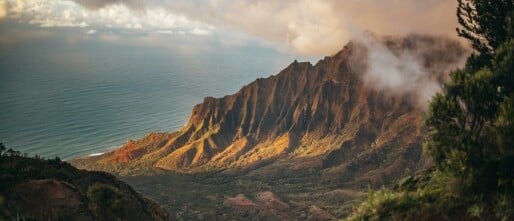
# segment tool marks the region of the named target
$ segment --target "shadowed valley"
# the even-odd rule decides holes
[[[423,125],[425,107],[418,102],[419,96],[415,93],[399,93],[394,90],[377,88],[362,79],[369,70],[368,55],[373,48],[357,41],[348,44],[339,52],[314,64],[296,61],[276,75],[257,80],[245,86],[237,93],[220,98],[206,97],[204,102],[194,107],[188,123],[181,130],[171,133],[152,133],[138,140],[129,142],[117,150],[102,155],[70,161],[76,167],[111,172],[119,175],[137,189],[157,200],[172,212],[176,218],[195,219],[258,217],[269,219],[334,219],[348,214],[352,201],[361,198],[366,188],[390,185],[401,177],[424,170],[430,166],[430,160],[423,153],[422,148],[425,132]],[[468,52],[457,42],[443,38],[413,35],[405,38],[384,38],[379,41],[391,54],[398,57],[408,54],[418,61],[430,80],[441,83],[446,80],[448,71],[459,66]]]

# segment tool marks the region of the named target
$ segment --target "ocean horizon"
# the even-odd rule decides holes
[[[151,132],[171,132],[179,129],[186,123],[194,105],[200,103],[207,96],[219,97],[237,92],[241,87],[259,77],[264,77],[275,74],[295,59],[290,55],[278,52],[273,49],[238,49],[216,54],[180,54],[164,50],[160,51],[138,50],[129,51],[116,49],[116,54],[108,53],[99,54],[85,45],[82,52],[86,51],[87,57],[77,58],[72,57],[60,60],[50,57],[46,60],[30,59],[32,50],[29,45],[17,46],[18,56],[8,56],[9,50],[3,51],[1,56],[5,58],[0,64],[1,75],[0,80],[0,140],[7,148],[12,148],[32,156],[36,154],[46,158],[58,157],[67,160],[78,157],[105,153],[121,146],[129,140],[135,140]]]

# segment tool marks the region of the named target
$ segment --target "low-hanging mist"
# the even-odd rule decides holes
[[[421,107],[425,107],[433,95],[440,90],[442,85],[448,78],[449,72],[463,65],[470,52],[457,41],[445,37],[433,38],[427,36],[413,35],[407,36],[405,41],[399,46],[393,39],[400,37],[378,37],[368,32],[356,32],[353,38],[355,43],[363,47],[365,49],[353,54],[351,65],[353,69],[358,72],[363,73],[362,77],[364,82],[368,87],[385,92],[393,96],[409,96],[415,103]],[[445,63],[441,61],[446,61],[446,66],[434,65],[435,64]]]

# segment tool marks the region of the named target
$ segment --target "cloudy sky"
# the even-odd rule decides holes
[[[329,55],[338,51],[352,36],[353,32],[365,30],[380,34],[397,35],[412,33],[429,33],[437,35],[455,36],[456,19],[455,15],[456,1],[444,0],[287,0],[280,1],[262,0],[143,0],[0,0],[0,46],[6,46],[48,38],[57,38],[68,44],[92,40],[109,44],[153,46],[172,50],[191,51],[208,48],[225,47],[238,47],[250,44],[273,48],[280,51],[305,56],[316,56]]]
[[[129,139],[141,136],[151,130],[178,129],[187,119],[191,107],[207,96],[218,97],[236,92],[241,86],[257,78],[276,74],[294,60],[316,62],[321,58],[339,52],[351,38],[361,38],[363,32],[371,32],[377,35],[404,35],[414,33],[455,37],[456,15],[456,0],[0,0],[0,107],[0,125],[0,138],[12,148],[33,148],[26,152],[58,154],[54,149],[73,150],[75,154],[84,151],[103,152]],[[404,61],[392,56],[385,56],[384,63],[394,67],[403,67]],[[411,76],[402,80],[412,88]],[[380,66],[380,70],[393,70]],[[414,81],[425,85],[425,81]],[[402,87],[395,83],[394,88]]]

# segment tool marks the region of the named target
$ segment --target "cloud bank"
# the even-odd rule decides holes
[[[353,70],[358,73],[362,73],[362,79],[367,86],[378,91],[384,91],[393,96],[407,97],[411,98],[414,103],[421,107],[425,108],[432,96],[440,90],[442,83],[447,82],[449,72],[464,65],[466,59],[470,52],[467,48],[463,46],[460,42],[450,38],[418,35],[411,35],[400,37],[377,37],[365,32],[355,33],[358,37],[353,42],[359,46],[361,50],[356,50],[350,59]]]
[[[154,7],[161,7],[173,14],[184,16],[188,19],[231,31],[237,31],[275,43],[283,49],[302,55],[325,55],[335,53],[351,40],[365,48],[363,54],[352,63],[360,68],[365,67],[358,73],[363,73],[362,77],[365,84],[379,91],[385,91],[389,94],[409,97],[421,107],[426,107],[427,102],[441,87],[442,82],[446,80],[450,70],[462,66],[469,52],[455,40],[449,40],[455,35],[457,0],[426,0],[422,1],[394,0],[286,0],[279,1],[263,0],[179,0],[167,1],[151,0],[140,3],[134,0],[74,0],[90,9],[95,10],[122,4],[136,12],[143,13]],[[404,41],[416,47],[387,45],[384,40],[374,36],[410,36]],[[426,34],[446,37],[444,38],[432,38],[420,37]],[[403,42],[397,39],[391,42]]]
[[[0,0],[0,20],[4,19],[5,18],[10,14],[13,17],[19,17],[20,13],[21,13],[24,7],[25,0]]]
[[[142,4],[128,2],[112,1],[84,1],[85,7],[76,3],[71,1],[55,0],[0,0],[0,22],[5,19],[12,23],[25,23],[34,25],[45,28],[62,28],[95,29],[99,33],[110,33],[114,32],[121,33],[127,33],[131,31],[131,34],[148,34],[159,33],[163,31],[168,31],[176,33],[183,33],[189,35],[206,35],[211,33],[212,27],[204,23],[192,21],[181,15],[174,14],[162,7],[152,7],[144,10],[143,1],[137,1]]]
[[[431,0],[417,1],[395,0],[350,0],[346,1],[332,0],[285,0],[281,1],[259,0],[242,0],[238,1],[224,0],[175,0],[171,1],[153,0],[144,1],[128,0],[73,0],[89,9],[95,10],[113,5],[123,4],[135,11],[144,13],[148,8],[162,7],[174,14],[182,15],[191,20],[231,30],[239,31],[276,43],[285,49],[304,55],[323,55],[335,53],[347,42],[352,38],[351,25],[364,30],[370,30],[380,35],[404,35],[414,33],[454,36],[456,24],[456,1],[446,0]]]

